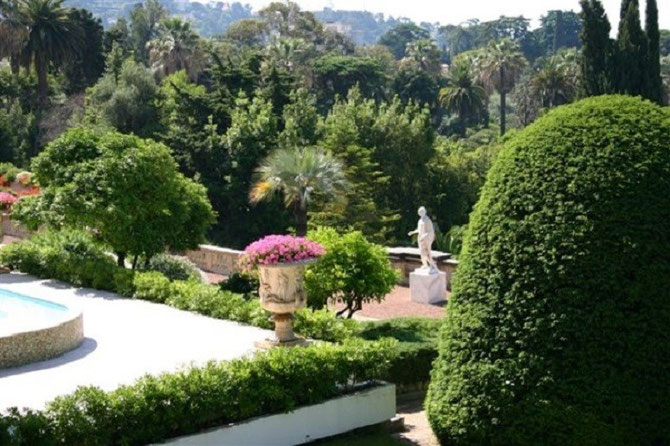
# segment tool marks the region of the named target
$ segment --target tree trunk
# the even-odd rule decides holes
[[[121,267],[125,268],[125,264],[126,254],[125,252],[118,252],[116,253],[117,257],[117,264],[120,268]]]
[[[48,99],[48,82],[47,73],[48,65],[45,60],[41,57],[35,57],[35,69],[37,73],[38,81],[38,86],[37,90],[38,98],[38,103],[42,111],[46,108]]]
[[[299,201],[294,204],[294,215],[296,226],[296,232],[297,236],[304,237],[307,233],[307,220],[308,218],[307,213],[307,209],[301,205]]]
[[[506,87],[504,84],[504,68],[502,65],[500,68],[500,127],[501,135],[504,135],[506,131]]]
[[[18,77],[20,73],[20,55],[17,53],[13,53],[10,57],[10,66],[11,72],[14,77]]]

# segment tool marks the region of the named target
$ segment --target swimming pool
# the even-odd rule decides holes
[[[23,295],[15,292],[0,288],[0,368],[9,367],[54,357],[79,346],[83,340],[83,318],[81,312],[55,302],[44,299]]]

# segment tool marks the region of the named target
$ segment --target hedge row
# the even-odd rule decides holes
[[[16,446],[21,445],[140,445],[158,442],[172,437],[194,433],[204,429],[267,414],[287,412],[300,406],[318,403],[350,391],[358,384],[384,376],[396,351],[391,340],[373,342],[350,340],[341,345],[322,344],[300,349],[275,349],[246,358],[225,362],[212,362],[203,367],[155,376],[145,376],[135,383],[107,393],[96,387],[81,387],[71,395],[58,397],[42,411],[20,411],[14,408],[0,418],[0,445]]]
[[[258,300],[224,290],[219,287],[194,280],[170,280],[159,272],[136,272],[119,267],[86,233],[69,231],[40,233],[27,240],[4,247],[0,252],[0,263],[17,270],[43,278],[52,278],[71,283],[77,286],[113,291],[121,295],[169,305],[179,309],[195,312],[215,318],[233,320],[263,328],[272,328],[267,313],[260,306]],[[374,340],[384,337],[398,339],[398,354],[384,379],[399,384],[424,383],[428,381],[432,362],[437,354],[437,333],[440,320],[404,318],[389,321],[360,323],[354,320],[337,318],[330,311],[305,309],[296,313],[295,330],[303,336],[326,341],[341,342],[352,337]]]

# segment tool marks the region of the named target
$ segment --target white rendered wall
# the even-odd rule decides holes
[[[165,444],[184,446],[287,446],[306,443],[318,439],[345,433],[355,429],[380,423],[393,418],[396,414],[395,385],[386,384],[380,386],[330,400],[320,404],[299,408],[293,412],[255,418],[243,423],[215,429],[202,433],[168,440]]]

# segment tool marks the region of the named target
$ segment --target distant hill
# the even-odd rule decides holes
[[[252,13],[251,7],[238,2],[214,2],[202,3],[185,0],[160,0],[161,4],[173,15],[182,17],[190,21],[203,36],[213,36],[223,34],[230,24],[238,20],[251,17]],[[135,4],[141,3],[141,0],[65,0],[64,5],[69,7],[89,9],[96,17],[101,18],[105,27],[112,25],[119,17],[127,17]]]
[[[182,17],[190,21],[203,36],[216,36],[224,33],[230,24],[238,20],[253,17],[253,10],[249,5],[238,2],[213,1],[200,3],[187,0],[160,0],[161,4],[173,15]],[[376,14],[366,11],[342,11],[325,8],[314,13],[316,17],[330,28],[335,29],[350,37],[359,45],[376,43],[381,35],[398,24],[408,22],[410,19],[387,17],[382,14]],[[141,0],[65,0],[64,4],[69,7],[82,8],[88,9],[97,17],[101,18],[105,27],[110,27],[119,17],[127,17],[135,4],[141,3]]]

